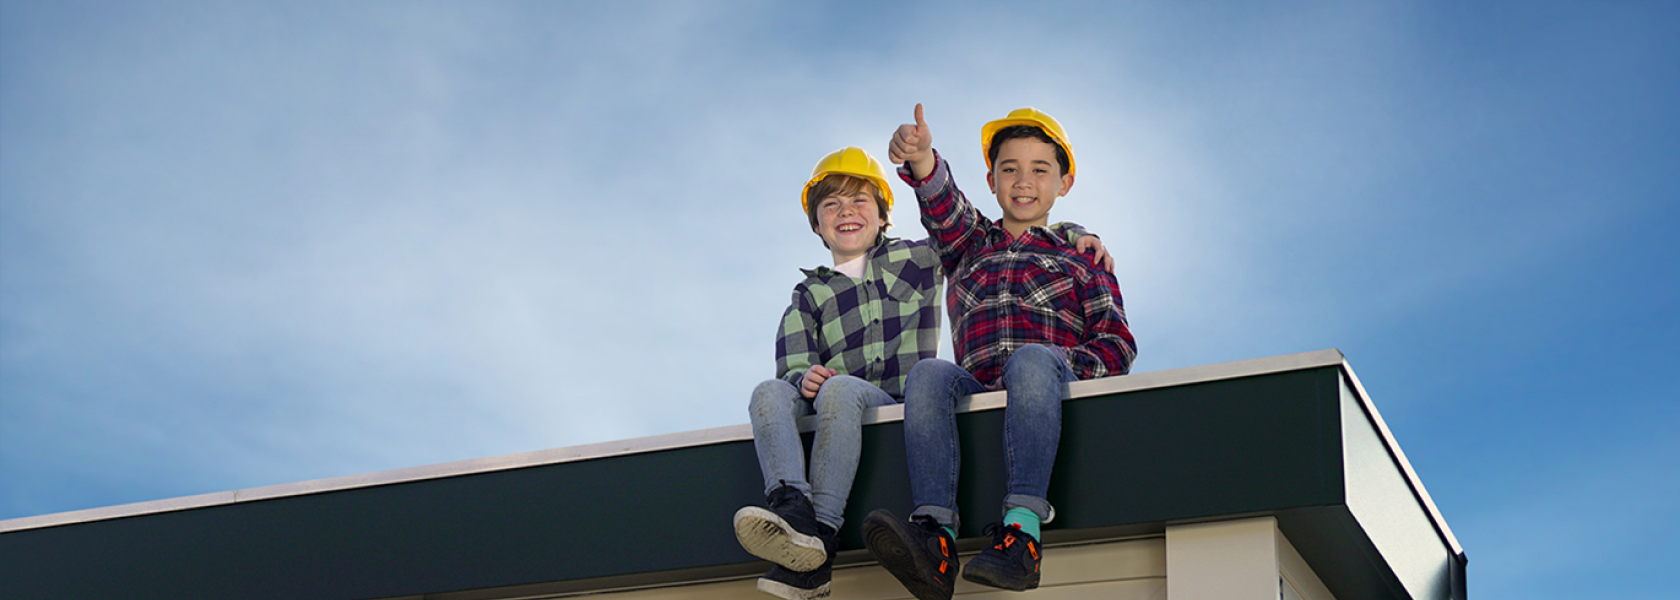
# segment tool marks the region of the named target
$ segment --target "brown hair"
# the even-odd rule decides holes
[[[832,174],[823,179],[809,189],[806,199],[809,223],[813,232],[818,231],[818,206],[821,200],[832,195],[851,196],[865,189],[869,190],[875,198],[882,223],[882,233],[891,227],[890,215],[882,191],[870,180],[847,174]]]
[[[1061,175],[1067,175],[1069,168],[1069,157],[1064,147],[1040,128],[1032,125],[1014,125],[1001,129],[995,133],[988,149],[988,164],[995,164],[998,153],[1004,142],[1013,139],[1027,138],[1034,139],[1051,144],[1054,148]]]

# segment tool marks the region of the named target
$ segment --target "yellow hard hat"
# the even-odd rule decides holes
[[[811,189],[827,176],[834,174],[844,174],[860,177],[873,183],[878,187],[885,202],[887,211],[891,211],[893,204],[893,195],[887,181],[885,169],[876,159],[860,148],[853,146],[837,150],[823,157],[817,164],[801,195],[802,208],[809,215],[808,196]]]
[[[992,167],[990,149],[993,137],[1001,129],[1017,125],[1026,125],[1038,127],[1059,144],[1067,154],[1068,163],[1068,174],[1075,174],[1075,163],[1072,149],[1065,131],[1057,120],[1045,113],[1029,106],[1011,111],[1005,118],[989,122],[982,127],[982,152],[989,171]]]

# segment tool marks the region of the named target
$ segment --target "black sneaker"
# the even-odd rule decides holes
[[[752,554],[793,571],[804,572],[818,568],[827,558],[823,541],[818,536],[818,524],[811,501],[800,490],[784,485],[773,489],[767,497],[769,509],[746,506],[735,513],[733,522],[738,541],[745,550]]]
[[[900,520],[884,509],[878,509],[868,514],[862,524],[862,532],[867,547],[876,560],[919,600],[948,600],[952,597],[956,573],[958,569],[954,540],[932,519],[919,516],[915,522]]]
[[[788,600],[812,600],[829,597],[832,574],[832,567],[837,548],[837,536],[835,530],[819,522],[818,532],[826,551],[826,560],[816,569],[803,572],[794,571],[779,565],[774,567],[757,581],[757,590]]]
[[[963,569],[963,577],[967,580],[984,585],[1010,590],[1021,591],[1037,588],[1040,582],[1041,550],[1039,543],[1034,537],[1021,531],[1019,526],[1014,524],[1004,526],[1001,522],[986,526],[985,532],[993,535],[994,543],[969,562]]]

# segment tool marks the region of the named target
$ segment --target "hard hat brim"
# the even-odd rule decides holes
[[[810,214],[809,197],[810,190],[828,176],[840,174],[862,178],[874,184],[880,191],[888,212],[892,210],[894,199],[892,191],[885,176],[886,172],[879,161],[862,149],[854,146],[840,149],[825,156],[819,162],[817,168],[805,185],[801,195],[802,209],[806,214]],[[865,161],[862,165],[849,165],[844,164],[847,151],[857,151]]]
[[[1024,125],[1036,127],[1061,146],[1068,158],[1068,174],[1073,175],[1076,171],[1076,165],[1073,150],[1065,135],[1059,131],[1059,123],[1053,124],[1040,119],[1029,117],[1006,117],[985,124],[982,128],[982,136],[981,151],[988,170],[992,170],[991,145],[995,134],[1005,128],[1018,125]]]

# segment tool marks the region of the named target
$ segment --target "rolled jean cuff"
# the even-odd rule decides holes
[[[954,532],[960,529],[960,519],[957,512],[951,509],[934,505],[924,505],[917,508],[910,514],[911,520],[918,516],[926,516],[931,518],[942,526],[948,527]]]
[[[1054,519],[1055,513],[1053,506],[1044,498],[1018,494],[1011,494],[1004,497],[1003,508],[1004,513],[1013,508],[1024,508],[1031,511],[1038,516],[1042,523],[1049,523]]]

